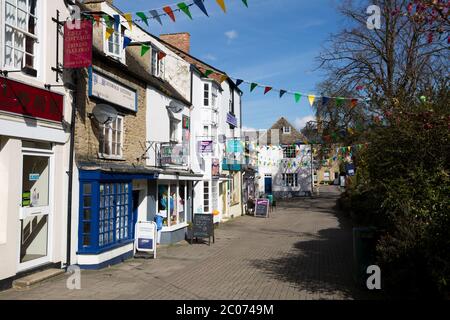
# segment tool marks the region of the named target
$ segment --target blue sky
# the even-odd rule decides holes
[[[209,13],[209,19],[196,7],[191,7],[192,21],[182,13],[177,13],[176,22],[172,22],[168,17],[162,17],[163,27],[151,19],[149,31],[156,35],[164,33],[187,32],[191,33],[191,54],[224,71],[231,76],[286,90],[314,94],[317,83],[323,78],[322,72],[317,69],[315,58],[320,52],[332,33],[340,30],[341,18],[337,12],[338,0],[248,0],[249,8],[245,7],[241,0],[225,0],[227,11],[226,15],[214,0],[206,0],[205,5]],[[279,117],[284,116],[294,125],[299,126],[312,117],[313,112],[306,97],[302,97],[300,103],[295,103],[293,95],[286,95],[280,100],[278,92],[271,92],[264,96],[262,88],[257,88],[251,94],[248,85],[244,83],[240,86],[244,93],[243,100],[243,125],[248,128],[265,129],[270,127]],[[114,4],[125,12],[147,11],[176,3],[177,0],[115,0]],[[185,0],[187,4],[193,1]]]

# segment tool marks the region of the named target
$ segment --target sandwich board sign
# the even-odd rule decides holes
[[[157,226],[155,222],[151,221],[140,221],[136,223],[135,232],[135,251],[142,252],[153,253],[153,258],[156,258],[157,231]]]
[[[255,210],[254,215],[255,217],[259,217],[268,218],[269,214],[269,207],[270,203],[269,199],[257,199],[256,202]]]

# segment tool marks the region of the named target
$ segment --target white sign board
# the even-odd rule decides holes
[[[96,97],[132,111],[137,112],[137,95],[136,91],[132,90],[121,84],[101,74],[94,70],[90,69],[89,86],[89,96]]]
[[[135,240],[135,251],[146,252],[153,253],[154,258],[156,258],[157,231],[157,226],[155,222],[149,221],[140,221],[136,223]]]

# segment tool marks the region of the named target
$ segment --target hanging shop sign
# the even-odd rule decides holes
[[[213,159],[212,162],[212,178],[217,180],[218,179],[220,178],[220,160],[218,159]]]
[[[254,216],[257,217],[268,218],[269,214],[269,207],[270,203],[269,199],[257,199],[256,202],[256,204]]]
[[[0,78],[0,111],[5,111],[30,117],[60,122],[63,120],[63,111],[64,99],[62,95],[46,90],[34,87],[12,80],[4,78]]]
[[[135,251],[153,253],[153,257],[156,258],[157,226],[155,222],[151,221],[140,221],[136,223],[135,230]]]
[[[203,140],[198,142],[198,149],[200,154],[209,154],[213,153],[213,140]]]
[[[91,20],[82,20],[76,23],[77,27],[68,27],[74,23],[70,22],[66,22],[64,26],[64,68],[67,69],[86,68],[92,65],[93,30],[93,26]]]
[[[118,82],[100,73],[92,68],[89,68],[89,96],[101,99],[114,104],[118,106],[137,113],[138,97],[137,92]]]
[[[227,123],[235,127],[237,127],[237,119],[233,114],[229,113],[227,115]]]

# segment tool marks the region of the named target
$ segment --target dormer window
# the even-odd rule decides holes
[[[164,70],[164,59],[159,59],[159,55],[160,51],[152,46],[151,51],[151,74],[155,76],[156,77],[163,78]]]
[[[285,127],[283,127],[283,134],[290,134],[291,132],[291,127],[287,126]]]
[[[124,33],[125,29],[121,26],[119,26],[119,30],[114,32],[105,43],[105,53],[110,56],[116,59],[122,61],[120,62],[125,63],[125,50],[123,49]],[[104,26],[104,31],[106,34],[106,26]]]

